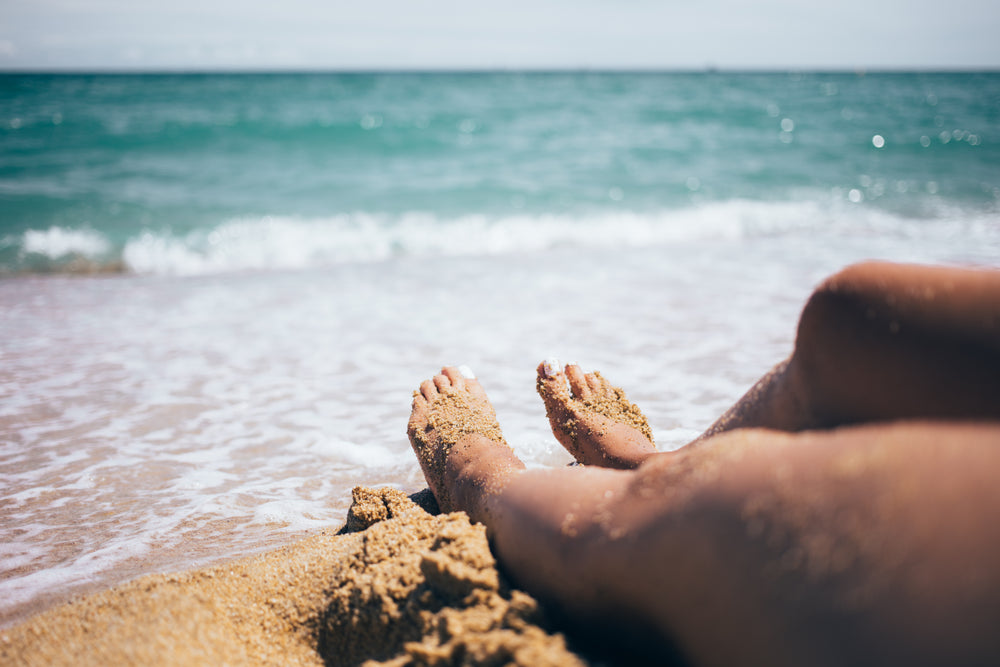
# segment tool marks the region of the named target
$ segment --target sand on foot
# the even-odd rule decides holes
[[[585,665],[583,659],[569,650],[562,635],[548,631],[537,601],[505,584],[490,553],[483,525],[472,525],[464,513],[432,515],[398,490],[357,488],[346,525],[339,535],[330,530],[278,550],[218,566],[177,574],[148,576],[44,612],[15,627],[0,631],[0,663],[7,665],[207,665],[383,665],[398,667],[413,665]]]

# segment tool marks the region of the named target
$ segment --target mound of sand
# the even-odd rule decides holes
[[[464,512],[433,516],[397,490],[358,488],[343,534],[323,533],[278,550],[224,565],[173,575],[152,575],[53,609],[0,633],[0,663],[30,665],[104,665],[195,664],[372,666],[447,665],[583,665],[585,661],[567,649],[563,636],[548,631],[536,600],[505,584],[490,553],[483,526],[471,524]]]

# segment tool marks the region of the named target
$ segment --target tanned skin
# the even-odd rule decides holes
[[[699,438],[677,451],[659,453],[640,430],[587,408],[588,400],[615,391],[601,376],[540,364],[537,381],[555,436],[583,466],[527,472],[510,447],[473,430],[445,448],[430,423],[443,395],[456,392],[465,398],[471,423],[493,410],[479,382],[450,367],[422,385],[414,400],[408,431],[430,487],[448,510],[462,510],[486,525],[497,556],[516,583],[610,642],[629,640],[629,649],[655,658],[674,651],[695,665],[1000,664],[1000,378],[1000,272],[869,263],[849,267],[820,284],[803,310],[792,356],[774,368]]]

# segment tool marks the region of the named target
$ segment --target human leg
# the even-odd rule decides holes
[[[613,638],[623,625],[643,635],[651,649],[671,642],[695,662],[711,664],[877,664],[991,661],[1000,658],[1000,643],[993,630],[1000,618],[1000,574],[994,565],[1000,555],[1000,495],[991,473],[1000,465],[1000,426],[923,423],[880,425],[794,435],[756,429],[722,434],[701,446],[652,457],[634,471],[582,468],[523,471],[505,444],[478,431],[464,434],[443,453],[444,467],[424,463],[445,445],[434,434],[419,441],[415,435],[447,431],[440,427],[426,429],[440,396],[453,390],[436,377],[431,402],[422,394],[416,400],[409,430],[432,489],[487,525],[498,558],[517,583],[573,618],[590,621]],[[481,421],[477,415],[467,414],[465,424]],[[472,411],[482,402],[463,402]]]
[[[512,478],[494,529],[497,555],[528,589],[586,615],[629,618],[635,614],[660,641],[671,639],[697,664],[987,664],[1000,658],[1000,641],[993,629],[1000,620],[1000,576],[995,565],[1000,554],[1000,497],[992,473],[1000,462],[1000,428],[993,425],[900,422],[794,435],[768,431],[741,430],[715,437],[703,446],[653,458],[633,472],[571,478],[576,469],[551,471],[545,478]],[[563,569],[535,574],[535,563],[564,562]],[[600,500],[588,506],[565,486]]]
[[[1000,272],[874,263],[854,265],[825,280],[814,292],[801,314],[793,355],[767,373],[695,442],[738,428],[764,428],[792,432],[851,424],[913,418],[1000,419]],[[565,375],[550,363],[539,365],[537,386],[556,438],[582,464],[624,469],[634,468],[655,452],[651,438],[626,419],[600,413],[591,397],[624,399],[624,395],[597,374],[583,374],[578,367],[567,365]]]
[[[870,262],[852,266],[827,279],[814,292],[801,314],[793,355],[766,375],[704,434],[702,438],[737,428],[761,427],[793,432],[849,424],[917,418],[966,419],[1000,419],[1000,272]]]
[[[413,396],[413,403],[407,431],[410,441],[430,488],[443,511],[464,510],[475,520],[485,523],[489,494],[485,492],[496,487],[524,466],[504,440],[492,406],[478,380],[464,376],[456,367],[446,367],[435,378],[423,382]]]
[[[1000,426],[994,424],[888,423],[797,435],[742,429],[760,425],[787,432],[913,418],[996,419],[1000,376],[1000,274],[869,264],[846,269],[819,287],[803,311],[793,356],[764,378],[700,439],[698,446],[651,456],[634,437],[608,437],[621,429],[591,420],[590,437],[566,445],[577,458],[598,465],[639,466],[631,472],[595,468],[522,472],[503,442],[472,432],[446,451],[438,490],[488,526],[498,557],[519,584],[578,618],[613,619],[642,630],[655,646],[671,640],[697,662],[791,664],[994,663],[1000,660],[1000,643],[992,630],[1000,621],[1000,576],[993,565],[1000,557],[1000,499],[991,475],[1000,463]],[[569,370],[572,399],[580,400],[590,380],[576,386]],[[557,404],[554,432],[570,432]]]

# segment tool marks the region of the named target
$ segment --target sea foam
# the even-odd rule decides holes
[[[135,273],[161,275],[207,275],[253,270],[289,270],[318,268],[342,263],[382,261],[397,257],[446,257],[483,256],[542,251],[563,247],[596,248],[645,247],[706,240],[729,241],[780,234],[863,235],[933,235],[953,237],[970,234],[981,242],[1000,240],[1000,221],[989,216],[961,217],[916,221],[883,211],[842,205],[825,205],[812,201],[784,202],[734,201],[708,203],[684,209],[645,213],[627,211],[576,216],[550,214],[497,217],[474,215],[446,218],[419,212],[390,216],[361,213],[311,219],[282,216],[236,219],[223,222],[211,230],[192,232],[182,237],[147,232],[127,241],[121,254],[127,267]]]
[[[395,216],[361,213],[315,218],[272,216],[226,220],[216,226],[179,235],[169,232],[143,231],[125,240],[117,250],[107,237],[95,231],[53,227],[46,230],[30,230],[8,244],[19,248],[20,255],[46,257],[45,270],[78,270],[69,260],[85,260],[95,264],[114,262],[117,252],[126,270],[137,274],[187,276],[223,274],[235,272],[314,269],[346,263],[377,262],[404,257],[474,257],[536,252],[560,248],[620,248],[651,247],[702,241],[728,242],[776,235],[867,236],[883,235],[952,241],[965,239],[971,248],[1000,244],[1000,216],[941,209],[933,219],[916,220],[879,210],[810,201],[786,202],[760,202],[737,200],[649,213],[627,211],[576,216],[551,214],[496,217],[472,214],[448,219],[428,213],[414,212]]]
[[[75,254],[91,257],[104,255],[112,248],[106,237],[100,233],[92,230],[80,229],[70,229],[53,226],[46,230],[29,230],[24,232],[21,244],[22,253],[37,254],[52,259],[56,259]]]

